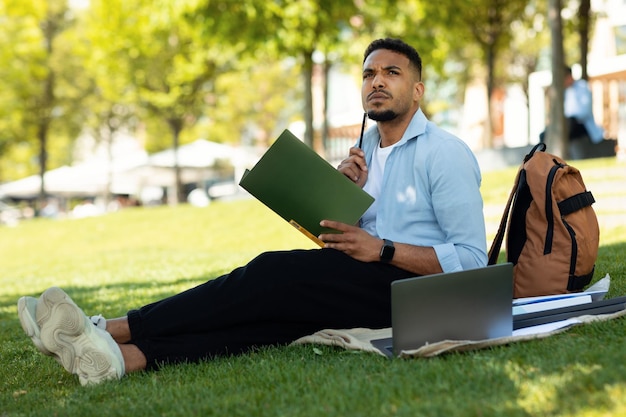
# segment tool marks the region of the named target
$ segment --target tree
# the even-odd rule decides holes
[[[542,0],[531,0],[523,12],[523,17],[512,24],[511,31],[514,35],[507,50],[503,50],[501,62],[504,68],[500,73],[508,77],[502,82],[521,85],[527,105],[529,101],[529,78],[531,74],[541,69],[547,69],[546,58],[549,54],[550,48],[550,34],[547,16],[547,3]],[[526,121],[530,131],[530,116]]]
[[[27,161],[18,160],[12,165],[21,165],[13,170],[5,160],[12,156],[11,152],[20,144],[24,143],[28,147],[27,138],[34,135],[34,126],[30,126],[25,119],[28,115],[25,109],[26,103],[24,98],[31,94],[35,94],[30,78],[29,59],[30,55],[29,46],[38,41],[36,30],[24,30],[25,23],[22,18],[16,18],[17,11],[15,5],[3,4],[4,8],[0,9],[0,23],[2,27],[0,34],[0,61],[7,64],[0,66],[0,155],[4,160],[0,164],[0,182],[12,178],[12,171],[16,171],[24,176],[30,174]]]
[[[476,48],[466,40],[466,36],[460,35],[449,21],[449,14],[454,12],[438,8],[433,13],[424,0],[387,0],[362,2],[361,15],[362,20],[356,29],[359,37],[350,43],[358,48],[357,52],[361,58],[363,50],[372,39],[386,37],[400,38],[416,48],[424,60],[424,66],[422,76],[427,92],[421,104],[422,110],[439,123],[445,124],[449,122],[448,118],[457,119],[452,115],[462,105],[464,88],[468,81],[470,73],[468,69],[476,54]]]
[[[564,159],[568,159],[567,137],[563,106],[564,98],[564,72],[563,31],[561,15],[562,6],[560,0],[549,0],[548,5],[548,20],[550,25],[552,58],[551,57],[552,71],[552,83],[548,90],[548,94],[550,105],[549,123],[546,133],[546,141],[554,153],[560,156]]]
[[[467,44],[467,40],[472,40],[478,48],[486,74],[487,98],[488,107],[485,134],[483,145],[490,148],[492,144],[493,121],[491,99],[497,85],[498,76],[496,72],[499,54],[508,47],[512,37],[511,24],[522,17],[528,0],[472,0],[461,2],[450,0],[443,0],[437,3],[427,2],[423,3],[428,16],[433,16],[441,24],[447,25],[448,29],[445,33],[448,37],[455,37],[460,40]],[[448,39],[451,44],[456,43]]]
[[[588,79],[587,66],[587,58],[589,47],[589,35],[591,23],[591,18],[590,13],[591,7],[590,0],[580,0],[580,4],[578,9],[577,18],[578,22],[577,26],[580,44],[580,62],[582,69],[582,73],[581,78],[586,80]]]
[[[219,31],[210,36],[203,16],[196,13],[197,5],[190,1],[180,2],[161,1],[157,3],[145,0],[102,2],[100,6],[110,11],[116,17],[108,21],[110,33],[116,34],[117,41],[121,42],[109,59],[120,59],[120,54],[129,57],[118,69],[128,74],[136,102],[169,128],[172,148],[176,152],[180,144],[181,131],[192,125],[204,114],[217,75],[229,69],[242,46],[233,45],[224,49]],[[172,202],[182,201],[184,197],[181,183],[179,162],[175,160],[174,167],[175,178],[174,191],[170,197]]]
[[[278,7],[270,8],[275,17],[271,20],[276,26],[272,41],[280,56],[289,56],[298,57],[301,61],[304,86],[304,118],[306,128],[304,142],[313,147],[314,130],[313,119],[313,83],[314,55],[316,51],[321,52],[328,66],[331,61],[331,55],[337,48],[349,26],[350,18],[358,14],[358,9],[354,2],[340,2],[333,0],[281,0]]]
[[[214,84],[214,91],[206,115],[200,123],[205,122],[205,126],[199,126],[199,135],[214,138],[213,140],[246,145],[261,145],[265,147],[270,145],[270,140],[278,136],[279,132],[301,115],[301,108],[293,104],[302,102],[301,83],[298,83],[299,68],[292,60],[274,61],[268,57],[264,59],[258,56],[258,60],[253,61],[246,59],[236,65],[232,70],[217,77]]]
[[[109,170],[106,190],[104,197],[106,203],[112,199],[111,187],[113,180],[114,159],[113,148],[116,136],[123,131],[133,132],[138,122],[138,116],[135,87],[132,83],[130,69],[133,58],[128,52],[129,45],[141,41],[126,27],[133,11],[123,7],[119,0],[93,0],[81,16],[78,26],[81,36],[78,42],[88,46],[84,51],[85,68],[91,83],[90,94],[85,107],[86,117],[83,129],[95,139],[97,144],[103,145],[107,152]]]
[[[41,181],[39,200],[39,207],[43,206],[46,195],[44,175],[49,165],[51,136],[60,140],[55,145],[58,150],[57,161],[67,162],[71,157],[68,152],[69,146],[63,149],[62,138],[68,143],[76,132],[81,122],[80,112],[76,112],[84,95],[84,78],[78,70],[82,65],[72,49],[74,15],[63,0],[42,0],[16,1],[5,1],[4,18],[8,32],[2,39],[12,51],[9,56],[13,65],[9,68],[3,68],[2,82],[9,91],[2,94],[12,98],[10,105],[15,108],[11,111],[13,121],[9,127],[10,138],[5,138],[3,143],[29,143],[35,137],[39,148],[38,164]]]

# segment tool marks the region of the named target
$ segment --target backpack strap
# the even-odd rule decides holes
[[[557,203],[561,215],[567,215],[579,210],[585,207],[591,206],[595,201],[594,197],[590,191],[586,191],[581,193],[577,194]]]
[[[547,147],[545,143],[537,143],[525,157],[522,165],[528,161],[534,154],[537,150],[538,150],[544,153],[547,148]]]
[[[498,230],[488,254],[488,265],[492,265],[496,264],[500,251],[504,237],[512,203],[516,194],[519,184],[520,176],[526,162],[534,155],[536,151],[545,151],[546,147],[545,143],[538,143],[531,150],[524,158],[523,162],[518,170],[512,190],[510,193]]]
[[[512,202],[516,194],[517,189],[519,184],[520,176],[523,166],[523,164],[519,169],[516,176],[512,190],[510,194],[503,213],[499,227],[491,247],[488,254],[488,265],[492,265],[496,264],[500,251],[503,240],[511,207]]]

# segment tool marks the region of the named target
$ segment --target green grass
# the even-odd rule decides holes
[[[312,345],[265,349],[238,357],[216,359],[196,364],[168,366],[156,372],[144,372],[127,375],[122,381],[108,382],[95,387],[81,387],[76,377],[65,372],[55,361],[38,353],[21,329],[16,313],[16,300],[23,295],[38,295],[52,284],[63,287],[86,312],[115,318],[128,310],[221,275],[266,250],[314,246],[309,241],[255,200],[217,203],[203,209],[186,206],[130,209],[98,218],[55,221],[37,220],[23,223],[14,228],[0,227],[0,416],[407,416],[626,416],[626,354],[624,348],[626,320],[621,319],[577,327],[547,339],[459,354],[454,353],[430,359],[390,360],[374,355]],[[626,170],[613,158],[576,163],[596,198],[602,236],[595,280],[610,272],[613,282],[609,296],[626,295],[626,223],[602,221],[616,213],[626,218],[626,207],[600,203],[605,199],[626,196]],[[515,169],[485,173],[483,189],[486,206],[494,209],[488,221],[497,221],[510,189]]]

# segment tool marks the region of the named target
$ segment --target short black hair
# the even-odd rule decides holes
[[[417,71],[419,80],[421,80],[422,72],[422,61],[418,52],[411,46],[399,39],[389,38],[382,39],[378,39],[373,42],[365,49],[363,63],[371,53],[377,50],[382,49],[390,50],[406,56]]]

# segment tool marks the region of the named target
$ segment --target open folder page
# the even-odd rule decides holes
[[[317,237],[320,233],[334,232],[330,229],[322,228],[319,224],[322,219],[334,220],[349,224],[356,224],[362,215],[373,202],[373,198],[332,166],[308,146],[286,129],[266,152],[252,169],[245,172],[239,183],[244,189],[319,245],[324,245]]]

